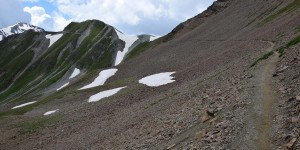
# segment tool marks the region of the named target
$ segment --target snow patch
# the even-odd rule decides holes
[[[109,97],[116,94],[117,93],[124,88],[126,88],[126,86],[124,87],[122,87],[109,90],[103,91],[94,95],[93,95],[89,98],[88,102],[96,102],[104,98]]]
[[[63,34],[54,34],[56,35],[47,34],[46,37],[48,39],[50,39],[50,43],[48,47],[51,47],[55,42],[61,38]]]
[[[0,29],[0,33],[2,33],[2,35],[0,35],[0,41],[4,39],[3,38],[13,34],[19,34],[31,29],[35,31],[36,32],[41,32],[44,30],[40,28],[26,23],[20,23]]]
[[[62,89],[68,85],[69,85],[69,82],[67,82],[67,83],[58,88],[57,91],[61,90]]]
[[[80,70],[76,68],[75,68],[73,72],[69,78],[70,79],[74,78],[75,77],[80,74]]]
[[[153,41],[161,37],[159,36],[152,36],[151,34],[150,39],[150,41]]]
[[[44,112],[44,116],[50,115],[55,113],[59,110],[57,109],[55,110],[49,111],[45,113]]]
[[[34,101],[26,103],[13,107],[12,109],[14,109],[22,107],[36,103],[38,101]]]
[[[114,75],[115,75],[115,73],[119,70],[117,69],[106,69],[108,70],[104,70],[100,72],[98,77],[96,78],[95,79],[93,82],[77,90],[81,90],[91,88],[98,86],[99,86],[103,85],[106,81],[108,79]]]
[[[162,72],[164,73],[160,73],[148,76],[143,78],[139,80],[139,83],[147,85],[147,86],[156,87],[160,86],[174,82],[175,82],[175,80],[171,80],[175,77],[170,76],[176,72]]]
[[[120,39],[125,42],[125,46],[122,52],[120,49],[117,53],[116,59],[115,62],[115,66],[119,65],[123,60],[125,56],[129,50],[129,47],[139,38],[136,36],[131,36],[125,35],[117,30],[115,30],[119,38]]]

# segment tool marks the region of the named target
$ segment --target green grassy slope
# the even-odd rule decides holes
[[[0,102],[15,100],[21,101],[25,100],[27,96],[38,95],[42,91],[60,80],[73,66],[88,71],[109,67],[113,65],[117,44],[113,39],[113,29],[102,22],[94,20],[91,20],[80,23],[73,22],[66,27],[61,38],[56,42],[37,60],[22,73],[20,77],[13,82],[14,77],[24,69],[32,60],[34,53],[30,48],[34,48],[36,46],[41,46],[38,44],[34,44],[34,42],[43,42],[43,39],[38,39],[36,38],[40,33],[31,32],[26,35],[12,37],[11,39],[0,43],[0,53],[3,61],[0,61],[1,67],[0,81],[2,81],[0,85]],[[84,39],[81,44],[77,47],[77,42],[84,32],[90,30],[90,32]],[[6,60],[12,58],[15,58],[8,61]]]

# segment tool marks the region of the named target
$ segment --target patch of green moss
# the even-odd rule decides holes
[[[184,24],[182,23],[181,23],[175,27],[172,31],[165,36],[164,35],[162,39],[158,39],[164,42],[166,42],[173,38],[178,32],[184,28]]]
[[[13,115],[22,115],[28,112],[33,110],[35,108],[39,106],[47,103],[55,99],[58,99],[65,95],[64,93],[63,93],[56,92],[46,97],[42,98],[40,98],[40,100],[33,104],[19,108],[15,109],[11,109],[7,111],[1,112],[0,113],[0,119],[4,117],[10,116]],[[31,99],[27,99],[25,102],[23,98],[24,103],[31,101],[33,100]]]
[[[59,121],[61,118],[57,116],[48,116],[50,117],[46,117],[33,120],[22,122],[20,125],[21,128],[20,131],[21,134],[34,133],[39,131]]]
[[[250,67],[253,67],[254,66],[261,61],[264,60],[268,59],[270,56],[274,54],[273,50],[272,52],[271,50],[270,52],[268,52],[259,58],[250,65]]]
[[[298,9],[300,6],[300,0],[294,0],[294,1],[283,8],[279,10],[273,14],[264,19],[261,23],[261,25],[265,24],[272,21],[276,18],[284,13],[289,13],[293,12],[293,11]]]
[[[285,52],[284,52],[286,48],[287,47],[281,47],[275,50],[280,54],[279,57],[282,57],[283,56]]]
[[[175,92],[174,94],[173,92],[171,96],[167,96],[155,101],[151,103],[149,103],[151,104],[143,108],[146,109],[147,109],[153,106],[158,104],[163,101],[167,99],[175,96],[181,93],[179,92]]]
[[[150,42],[143,42],[145,43],[141,43],[138,45],[133,49],[128,54],[125,60],[126,61],[133,58],[137,56],[143,52],[145,51],[152,46],[152,43]]]
[[[263,12],[259,15],[250,21],[246,26],[248,26],[254,22],[263,18],[263,17],[268,15],[279,7],[282,3],[283,2],[279,3],[279,4],[272,7]]]
[[[298,27],[296,28],[295,29],[296,32],[300,32],[300,27]]]
[[[300,36],[298,36],[296,37],[289,42],[286,46],[288,48],[297,44],[300,42]]]

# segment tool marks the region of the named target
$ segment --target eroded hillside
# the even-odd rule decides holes
[[[72,23],[59,33],[42,32],[42,34],[30,31],[14,36],[10,36],[0,42],[1,88],[0,100],[1,104],[0,130],[3,134],[0,139],[0,146],[4,149],[248,149],[299,149],[299,113],[300,79],[299,72],[300,0],[281,1],[275,0],[219,0],[202,13],[177,26],[170,34],[155,40],[150,36],[127,37],[112,27],[98,21],[88,21],[81,23]],[[45,37],[49,35],[63,35],[49,48],[50,41]],[[24,107],[10,109],[17,105],[37,101]],[[125,59],[116,64],[117,56]]]

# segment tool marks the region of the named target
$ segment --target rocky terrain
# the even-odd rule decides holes
[[[10,36],[0,42],[0,65],[5,66],[0,68],[0,91],[0,133],[0,149],[181,149],[225,149],[253,150],[260,149],[296,150],[300,148],[299,136],[300,68],[300,0],[218,0],[204,12],[182,23],[167,35],[152,41],[150,36],[127,37],[112,27],[98,21],[88,21],[81,23],[72,23],[63,31],[58,33],[46,32],[39,33],[28,31],[16,36]],[[7,63],[4,58],[22,57],[17,52],[26,52],[33,49],[35,55],[19,71],[11,71],[11,65],[19,61]],[[151,86],[141,83],[141,79],[161,72],[173,72],[169,82],[160,86]],[[123,87],[113,95],[95,102],[90,102],[92,95]],[[109,77],[102,83],[89,89],[77,90],[88,84],[105,75]],[[29,46],[19,45],[9,49],[9,44],[20,43],[28,36],[32,36]],[[116,58],[122,53],[121,49],[128,51],[119,65],[115,65]],[[51,41],[45,37],[63,34],[50,48]],[[21,108],[11,109],[21,104],[35,101],[35,103]],[[73,74],[77,68],[80,72],[77,77],[71,78]],[[108,69],[116,69],[113,73],[102,73]],[[27,78],[33,70],[35,75],[31,80]],[[54,110],[51,115],[44,115],[50,110]],[[107,39],[109,44],[104,43],[102,39]],[[65,87],[57,89],[68,82]],[[103,55],[108,51],[110,55]],[[54,75],[58,76],[51,80]]]

